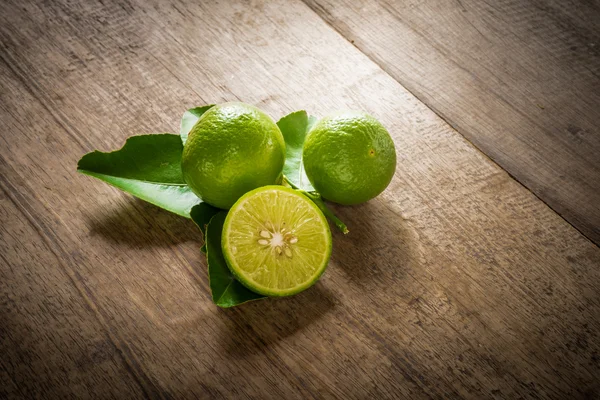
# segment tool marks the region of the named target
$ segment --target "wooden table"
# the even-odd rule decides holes
[[[353,398],[498,398],[600,398],[600,86],[600,8],[597,2],[519,1],[402,2],[329,0],[184,2],[179,0],[17,1],[0,2],[0,217],[0,398],[254,398],[258,399]],[[379,118],[394,136],[399,162],[394,180],[381,196],[361,206],[333,208],[350,227],[350,235],[334,232],[333,258],[325,276],[311,289],[291,298],[250,303],[228,310],[211,304],[205,261],[199,251],[201,236],[191,221],[165,212],[75,172],[77,160],[87,151],[118,149],[129,135],[153,132],[177,132],[181,112],[193,106],[233,100],[256,104],[276,118],[302,108],[319,117],[340,108],[364,110]]]

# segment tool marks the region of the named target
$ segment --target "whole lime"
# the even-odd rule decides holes
[[[219,208],[228,209],[245,193],[259,187],[280,182],[285,159],[285,143],[279,128],[271,118],[256,107],[242,103],[224,103],[213,107],[204,113],[192,129],[184,146],[182,158],[182,171],[184,180],[196,195],[209,204]]]
[[[371,116],[361,112],[347,111],[328,116],[320,120],[308,134],[303,149],[303,161],[306,174],[315,189],[326,199],[344,205],[351,205],[368,201],[382,192],[389,184],[394,174],[396,165],[396,156],[394,143],[388,132],[378,120]]]

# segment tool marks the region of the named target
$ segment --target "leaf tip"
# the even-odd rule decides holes
[[[278,125],[282,122],[286,121],[287,119],[296,117],[298,115],[302,115],[300,116],[308,118],[308,114],[306,110],[298,110],[281,117],[277,123]]]

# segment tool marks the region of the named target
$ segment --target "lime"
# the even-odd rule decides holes
[[[182,157],[182,171],[184,180],[196,195],[209,204],[219,208],[229,209],[241,195],[255,188],[280,182],[285,159],[285,144],[282,134],[273,120],[258,108],[242,103],[225,103],[213,107],[204,113],[192,129],[185,144]]]
[[[241,283],[254,292],[269,296],[285,296],[295,294],[307,288],[316,282],[325,269],[331,254],[331,234],[326,219],[312,201],[296,191],[282,186],[267,186],[253,190],[241,197],[230,210],[226,218],[223,229],[222,246],[226,261],[231,271]]]
[[[389,184],[395,172],[396,158],[394,143],[388,132],[379,121],[366,113],[348,111],[339,113],[320,119],[308,135],[303,148],[303,161],[306,174],[315,189],[326,199],[344,205],[358,204],[370,200],[382,192]]]

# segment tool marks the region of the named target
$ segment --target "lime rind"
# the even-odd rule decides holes
[[[347,111],[330,115],[319,120],[309,133],[304,143],[302,159],[307,177],[315,189],[325,199],[343,205],[351,205],[363,203],[379,195],[390,183],[395,173],[397,160],[394,141],[385,127],[376,118],[361,112]]]
[[[189,133],[181,157],[181,172],[185,182],[200,199],[217,208],[228,209],[245,193],[258,187],[280,183],[285,162],[285,141],[278,126],[269,116],[256,107],[242,103],[223,103],[212,107],[202,114]]]
[[[288,296],[301,292],[314,284],[326,269],[331,253],[331,233],[326,219],[317,206],[305,196],[292,189],[281,186],[265,186],[249,192],[240,198],[231,209],[226,218],[223,229],[222,246],[227,264],[232,273],[244,286],[257,293],[269,296]]]

